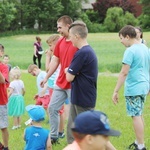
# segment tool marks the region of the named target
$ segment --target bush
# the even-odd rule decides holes
[[[128,24],[135,26],[138,24],[138,20],[134,17],[134,15],[128,12],[125,12],[125,15],[123,9],[119,7],[112,7],[114,8],[110,8],[108,9],[106,17],[104,21],[104,25],[108,31],[115,32],[113,31],[118,31],[124,26]]]

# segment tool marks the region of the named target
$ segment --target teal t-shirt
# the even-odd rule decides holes
[[[147,94],[149,90],[149,80],[150,56],[150,52],[148,48],[148,47],[143,44],[134,44],[130,47],[129,47],[126,49],[124,54],[122,63],[126,64],[130,66],[130,69],[127,76],[125,83],[125,96],[134,96],[138,95]]]

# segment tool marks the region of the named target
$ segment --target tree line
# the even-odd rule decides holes
[[[53,32],[56,31],[56,22],[59,17],[63,15],[68,15],[74,19],[74,20],[78,19],[82,19],[87,25],[90,32],[101,32],[108,31],[112,32],[117,31],[123,26],[127,24],[136,25],[140,26],[145,29],[150,29],[150,0],[140,0],[138,5],[142,5],[142,14],[138,17],[136,17],[135,12],[135,5],[131,4],[130,0],[98,0],[92,4],[93,8],[92,10],[82,10],[82,2],[86,2],[89,0],[31,0],[0,0],[0,27],[1,25],[0,31],[3,32],[9,31],[24,30],[37,28],[40,31],[49,31]]]

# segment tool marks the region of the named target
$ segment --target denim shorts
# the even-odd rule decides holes
[[[136,96],[125,96],[126,101],[126,105],[127,113],[129,116],[141,116],[144,108],[144,103],[146,99],[146,95],[138,95]]]
[[[0,105],[0,129],[7,128],[8,126],[8,119],[7,110],[7,106],[5,105]]]

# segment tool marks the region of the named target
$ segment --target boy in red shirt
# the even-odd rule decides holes
[[[7,105],[8,99],[7,94],[8,78],[8,66],[2,63],[2,61],[0,61],[0,128],[2,133],[3,145],[1,143],[1,148],[3,148],[3,150],[8,150],[8,142],[9,136],[7,128],[8,126],[8,122],[7,109]],[[2,58],[4,54],[4,46],[0,44],[0,58]]]

